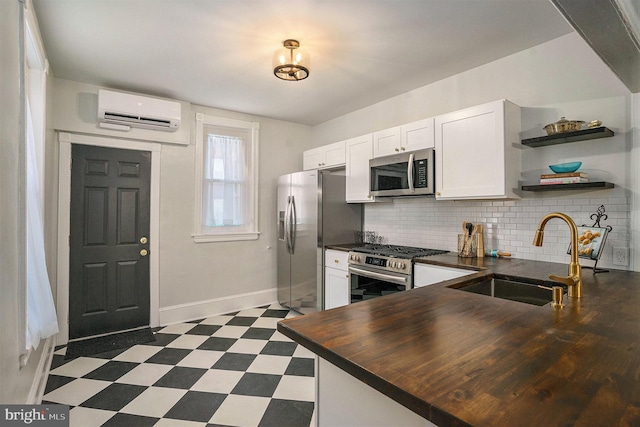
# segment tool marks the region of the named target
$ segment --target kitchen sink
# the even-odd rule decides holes
[[[537,284],[503,278],[493,277],[480,281],[464,282],[450,287],[463,291],[504,299],[540,306],[542,306],[552,301],[552,291],[549,289],[542,288]],[[561,285],[554,283],[552,286],[545,283],[544,286],[548,287]]]

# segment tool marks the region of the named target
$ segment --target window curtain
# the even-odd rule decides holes
[[[246,173],[245,168],[245,141],[241,138],[215,135],[208,135],[206,147],[204,167],[203,222],[205,226],[211,227],[230,226],[236,227],[244,225],[244,212],[243,205]]]
[[[54,303],[47,271],[45,258],[43,221],[41,215],[40,183],[38,167],[36,157],[36,150],[33,124],[28,101],[27,100],[26,134],[27,168],[26,190],[27,196],[27,332],[26,347],[37,349],[41,340],[58,333],[58,326]]]

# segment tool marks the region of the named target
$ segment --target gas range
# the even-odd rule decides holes
[[[449,251],[404,246],[373,244],[366,244],[361,247],[354,248],[349,252],[348,261],[348,266],[352,303],[382,296],[413,288],[413,258],[441,254]]]
[[[412,260],[417,257],[430,256],[449,252],[449,251],[416,247],[378,244],[366,244],[360,247],[353,248],[349,254],[349,265],[358,265],[371,267],[382,270],[404,274],[408,275],[412,275]]]
[[[360,247],[353,248],[351,252],[358,252],[370,254],[379,255],[390,257],[395,257],[408,259],[412,259],[416,257],[429,256],[445,253],[449,252],[445,250],[432,249],[417,247],[383,244],[365,244]]]

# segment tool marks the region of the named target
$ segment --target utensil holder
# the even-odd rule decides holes
[[[478,251],[478,234],[470,236],[467,234],[458,234],[458,256],[463,257],[477,257]]]

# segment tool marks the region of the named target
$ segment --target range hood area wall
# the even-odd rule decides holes
[[[567,251],[571,236],[562,224],[554,224],[553,239],[545,243],[544,248],[532,246],[532,241],[539,221],[547,213],[558,211],[570,215],[578,225],[593,225],[594,221],[590,216],[595,213],[600,205],[604,205],[608,217],[601,224],[613,226],[597,266],[618,269],[633,269],[634,263],[626,266],[613,265],[613,247],[632,248],[632,254],[638,250],[636,240],[632,238],[633,232],[631,200],[635,193],[629,149],[633,131],[627,122],[629,101],[627,97],[616,97],[582,102],[556,104],[552,107],[522,108],[522,127],[540,135],[545,132],[540,124],[553,122],[552,114],[575,117],[599,118],[617,133],[612,137],[599,140],[583,141],[555,146],[535,148],[524,147],[521,152],[523,168],[521,178],[526,183],[536,182],[542,173],[551,173],[548,164],[578,160],[584,162],[580,170],[589,174],[590,180],[615,182],[615,188],[595,191],[569,191],[521,192],[521,200],[451,201],[440,201],[432,199],[394,199],[392,203],[365,205],[365,228],[386,236],[392,244],[446,249],[455,252],[457,248],[457,235],[462,232],[460,225],[464,221],[485,225],[485,248],[503,250],[516,258],[564,263],[569,262]],[[581,260],[582,265],[593,265],[593,261]],[[469,179],[473,179],[473,171],[469,171]]]
[[[569,240],[558,226],[556,246],[546,242],[544,249],[531,246],[535,225],[545,213],[557,210],[563,211],[574,217],[577,223],[590,225],[594,222],[588,216],[604,204],[614,231],[609,237],[599,265],[611,265],[613,246],[630,247],[632,256],[640,250],[637,239],[630,238],[629,232],[635,236],[630,219],[635,195],[632,176],[632,148],[640,145],[632,121],[632,93],[576,32],[549,42],[421,88],[314,127],[314,146],[334,142],[412,121],[504,98],[522,107],[522,138],[545,135],[543,127],[563,116],[573,119],[601,120],[617,134],[612,138],[580,142],[553,147],[523,148],[523,180],[549,172],[548,165],[577,160],[584,161],[583,168],[600,179],[616,183],[615,189],[584,192],[522,192],[520,201],[466,201],[446,202],[429,199],[396,199],[390,204],[365,204],[365,227],[388,237],[389,243],[456,250],[456,235],[463,220],[487,224],[486,249],[503,249],[520,258],[544,260],[563,263],[569,259],[566,253]]]

